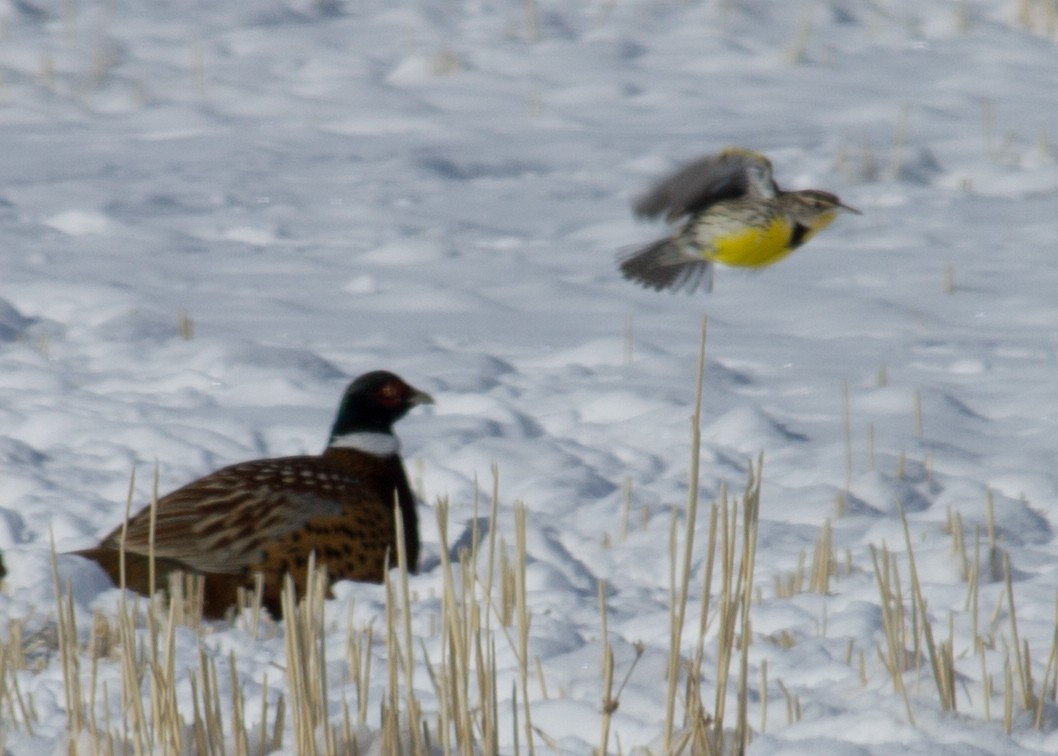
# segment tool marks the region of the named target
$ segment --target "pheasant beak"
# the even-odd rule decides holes
[[[409,407],[425,404],[434,404],[435,402],[431,395],[423,391],[413,388],[411,393],[407,398],[406,402]]]

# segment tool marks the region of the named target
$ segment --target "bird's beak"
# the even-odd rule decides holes
[[[844,210],[853,214],[860,215],[864,214],[860,210],[840,202],[839,201],[838,207]]]
[[[414,388],[407,400],[408,406],[413,406],[425,404],[434,404],[435,402],[431,395],[423,391]]]

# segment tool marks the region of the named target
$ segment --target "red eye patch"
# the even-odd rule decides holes
[[[391,382],[383,385],[377,392],[377,397],[380,404],[387,407],[393,407],[401,404],[404,400],[404,394],[403,387],[395,383]]]

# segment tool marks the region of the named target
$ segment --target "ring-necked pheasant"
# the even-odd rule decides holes
[[[394,502],[401,515],[409,568],[417,568],[420,546],[416,509],[392,427],[412,406],[433,402],[432,398],[388,371],[375,371],[362,375],[350,384],[342,398],[326,449],[319,455],[256,460],[225,467],[161,497],[156,504],[153,548],[157,588],[166,587],[169,574],[177,570],[205,577],[203,615],[220,618],[235,602],[239,587],[253,588],[255,572],[263,575],[263,605],[278,618],[284,574],[290,573],[303,596],[310,552],[315,551],[317,564],[326,566],[329,578],[382,583],[386,567],[397,565]],[[149,594],[150,512],[149,506],[129,519],[124,541],[126,588]],[[118,583],[123,526],[119,526],[94,548],[72,553],[94,560]]]

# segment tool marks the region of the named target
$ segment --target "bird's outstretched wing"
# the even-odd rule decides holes
[[[700,157],[657,183],[634,202],[633,209],[636,215],[642,217],[654,217],[664,214],[669,222],[699,212],[720,201],[748,197],[768,198],[777,196],[780,191],[773,179],[771,162],[764,155],[739,147],[729,147],[719,152]]]

